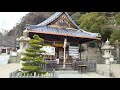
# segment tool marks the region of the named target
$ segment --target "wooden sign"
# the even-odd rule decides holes
[[[79,47],[75,46],[70,46],[69,49],[69,55],[73,57],[78,58],[79,56]]]
[[[42,50],[46,51],[45,52],[45,53],[42,54],[49,55],[55,55],[55,47],[49,46],[43,46]]]

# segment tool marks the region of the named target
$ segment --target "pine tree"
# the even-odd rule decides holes
[[[24,56],[21,60],[25,62],[23,64],[22,62],[23,68],[21,68],[21,70],[26,71],[28,71],[26,72],[30,74],[31,72],[33,74],[35,71],[37,74],[41,74],[40,75],[45,73],[47,72],[42,71],[41,63],[42,64],[46,64],[43,60],[43,55],[41,54],[45,52],[42,50],[41,49],[44,42],[44,40],[37,35],[35,35],[34,34],[33,39],[32,38],[29,42],[29,47],[27,48],[25,53],[23,53]]]

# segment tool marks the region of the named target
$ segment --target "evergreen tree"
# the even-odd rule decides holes
[[[25,62],[23,64],[22,62],[23,68],[21,68],[21,70],[26,71],[28,72],[26,73],[32,73],[32,75],[35,71],[38,75],[39,72],[40,75],[45,73],[47,72],[42,71],[41,63],[42,64],[46,64],[43,60],[43,55],[41,54],[45,52],[42,50],[41,50],[44,40],[37,35],[35,35],[34,34],[33,39],[32,38],[29,42],[29,47],[27,48],[25,53],[23,53],[24,56],[21,60]]]
[[[120,30],[118,30],[114,31],[111,35],[110,41],[112,45],[113,42],[114,44],[117,39],[120,43]]]

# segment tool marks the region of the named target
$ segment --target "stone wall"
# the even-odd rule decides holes
[[[0,55],[0,65],[8,64],[9,56],[10,55]]]
[[[10,56],[9,59],[9,63],[20,63],[20,56]]]
[[[107,72],[109,68],[108,65],[104,64],[97,64],[97,73],[107,75]],[[114,76],[115,77],[120,78],[120,64],[112,64],[111,67],[111,71],[113,72]]]
[[[100,54],[100,50],[98,48],[94,48],[88,47],[88,51],[87,52],[87,48],[86,44],[82,44],[85,49],[85,51],[81,52],[81,58],[82,60],[86,60],[86,56],[87,56],[87,59],[90,60],[96,60],[98,64],[99,63],[100,63],[102,59],[102,55]],[[86,55],[86,54],[87,54],[88,55]]]

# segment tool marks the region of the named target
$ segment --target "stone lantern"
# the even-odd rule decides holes
[[[112,49],[113,51],[114,49],[115,48],[110,45],[110,41],[108,41],[108,38],[107,40],[101,49],[104,50],[104,54],[103,57],[105,58],[105,62],[106,64],[110,64],[110,62],[115,61],[113,59],[114,57],[111,53]]]
[[[28,48],[29,44],[28,43],[30,39],[30,37],[28,37],[28,33],[27,29],[23,31],[23,36],[21,36],[21,37],[16,39],[20,44],[20,48],[21,49],[17,50],[18,55],[20,59],[22,58],[25,57],[21,54],[24,53],[26,48]],[[21,59],[20,62],[21,63],[23,63],[23,61]],[[20,66],[20,68],[22,68],[22,64]]]

